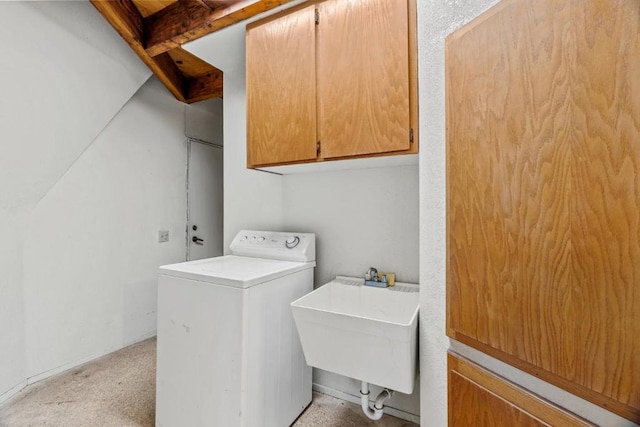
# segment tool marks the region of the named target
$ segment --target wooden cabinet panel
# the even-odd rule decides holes
[[[407,0],[329,0],[319,4],[318,51],[319,138],[322,144],[322,158],[331,158],[405,150],[410,149],[409,130],[409,36]]]
[[[247,81],[247,117],[248,123],[247,148],[248,164],[252,166],[268,164],[311,160],[316,158],[316,73],[315,50],[315,6],[311,5],[284,16],[264,21],[260,25],[248,27],[246,35]]]
[[[541,0],[509,0],[503,2],[447,39],[447,109],[448,333],[452,337],[502,359],[640,424],[640,201],[640,2],[619,0],[570,1]]]
[[[304,4],[249,25],[247,29],[247,155],[249,167],[268,166],[343,158],[418,153],[418,143],[416,7],[415,0],[312,0]],[[321,151],[317,152],[317,141],[321,141]],[[317,26],[314,8],[319,12]]]
[[[531,393],[465,359],[450,353],[448,357],[448,398],[449,426],[454,427],[473,427],[480,426],[503,427],[514,427],[563,426],[568,427],[592,425],[587,422],[553,405]]]

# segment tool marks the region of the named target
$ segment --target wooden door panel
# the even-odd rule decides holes
[[[601,1],[580,2],[576,5],[580,16],[586,16],[592,24],[585,27],[580,23],[576,29],[579,45],[573,95],[573,127],[576,135],[572,161],[573,207],[571,216],[572,270],[574,283],[573,298],[580,303],[580,318],[577,324],[577,345],[589,360],[577,359],[582,365],[576,372],[578,382],[589,385],[604,394],[634,408],[634,422],[640,423],[640,1]]]
[[[447,113],[448,329],[449,335],[528,371],[634,421],[640,423],[640,297],[640,75],[640,2],[617,0],[580,1],[507,0],[447,39]]]
[[[329,0],[319,4],[320,22],[318,29],[318,70],[319,138],[322,144],[321,157],[328,158],[362,155],[406,150],[410,149],[409,130],[409,67],[408,12],[407,0]]]
[[[253,166],[312,160],[316,158],[316,74],[315,51],[315,6],[311,5],[294,12],[248,27],[246,37],[247,79],[247,111],[248,165]]]
[[[480,426],[503,427],[514,427],[564,426],[568,427],[592,425],[586,421],[555,406],[537,396],[465,359],[450,353],[448,357],[448,396],[449,426],[454,427],[473,427]]]

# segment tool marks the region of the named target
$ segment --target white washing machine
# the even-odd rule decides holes
[[[156,418],[156,427],[231,427],[235,426],[278,427],[289,426],[311,402],[311,368],[306,365],[289,304],[313,290],[313,275],[315,264],[315,234],[250,231],[241,231],[230,245],[231,255],[165,266],[159,268]]]

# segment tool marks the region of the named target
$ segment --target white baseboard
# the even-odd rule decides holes
[[[114,352],[148,339],[156,335],[156,331],[153,331],[141,336],[130,342],[125,343],[124,345],[112,348],[104,352],[98,353],[79,359],[31,376],[26,379],[26,385],[31,385],[48,378],[63,372],[79,366]]]
[[[315,383],[313,383],[312,387],[315,391],[350,402],[360,406],[361,403],[360,396],[353,395],[328,387]],[[420,424],[420,416],[398,409],[388,406],[384,406],[384,413],[409,421]]]
[[[0,395],[0,404],[2,404],[7,401],[13,397],[20,391],[27,386],[27,382],[25,379]]]

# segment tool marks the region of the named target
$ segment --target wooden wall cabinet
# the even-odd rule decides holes
[[[415,29],[415,0],[327,0],[318,2],[312,1],[247,26],[246,39],[247,86],[247,167],[266,166],[378,155],[417,153],[417,71]]]
[[[475,427],[480,426],[503,427],[531,427],[546,426],[581,427],[593,425],[586,421],[557,407],[549,402],[459,356],[449,352],[448,359],[448,422],[450,427]]]
[[[451,337],[513,365],[640,424],[640,71],[640,1],[604,0],[576,1],[538,0],[505,0],[446,39],[447,141],[447,328]]]

